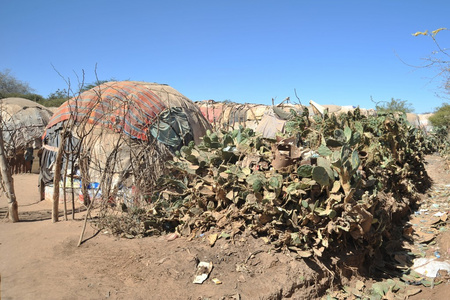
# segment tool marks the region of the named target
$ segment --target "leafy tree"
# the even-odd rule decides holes
[[[23,94],[21,93],[9,93],[1,94],[0,92],[1,96],[0,98],[7,98],[11,97],[22,98],[37,102],[40,102],[45,101],[45,98],[42,96],[38,94],[32,93]]]
[[[429,120],[434,127],[446,127],[450,130],[450,104],[446,103],[443,104],[443,105],[436,110],[433,116],[429,117]]]
[[[30,87],[28,83],[19,80],[13,76],[11,74],[11,70],[7,69],[3,70],[5,71],[0,71],[0,98],[4,98],[9,97],[14,94],[19,94],[24,95],[29,94],[34,90]]]
[[[65,99],[65,100],[69,99],[69,95],[66,89],[60,90],[61,89],[56,89],[58,90],[50,94],[49,95],[47,99],[47,100],[60,99]]]
[[[116,79],[112,78],[109,80],[98,80],[94,82],[85,85],[80,89],[80,93],[91,89],[104,83],[112,81],[117,81]]]
[[[23,98],[31,100],[36,102],[40,102],[45,101],[45,98],[42,96],[38,94],[32,93],[28,94],[26,94],[22,96]]]
[[[410,103],[409,104],[407,100],[396,99],[392,98],[391,99],[388,103],[388,101],[384,101],[376,102],[376,108],[377,112],[382,113],[393,113],[397,112],[410,113],[414,111],[414,109]]]
[[[48,107],[57,107],[62,106],[60,105],[69,99],[59,98],[54,98],[56,99],[45,100],[41,102],[39,102],[40,104],[45,106]]]

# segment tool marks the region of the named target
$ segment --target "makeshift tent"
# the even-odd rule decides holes
[[[213,124],[216,129],[229,130],[237,129],[240,126],[252,129],[258,133],[261,133],[264,138],[269,138],[274,139],[277,133],[284,132],[284,126],[286,122],[291,116],[291,111],[293,110],[298,113],[302,113],[304,109],[302,105],[296,105],[288,103],[281,103],[275,106],[270,106],[258,104],[244,104],[217,102],[213,100],[208,100],[204,101],[199,101],[195,103],[200,109],[203,115]]]
[[[266,111],[264,115],[260,121],[255,129],[256,132],[261,134],[263,138],[276,139],[277,133],[284,133],[286,123],[291,117],[291,110],[294,110],[297,114],[301,114],[303,111],[303,107],[300,105],[285,105],[272,106],[267,107]]]
[[[232,130],[238,128],[241,126],[255,130],[262,117],[267,109],[267,105],[253,104],[229,104],[223,109],[222,114],[220,121],[224,129]]]
[[[357,107],[355,106],[349,105],[345,106],[331,105],[321,105],[317,103],[312,100],[309,101],[310,105],[308,108],[310,112],[310,115],[322,115],[326,112],[324,111],[326,110],[328,114],[333,114],[337,116],[341,115],[342,114],[346,114],[350,112],[354,112]],[[368,117],[371,116],[376,116],[376,111],[373,109],[368,109],[360,108],[358,107],[361,115]]]
[[[44,137],[44,149],[41,171],[42,182],[47,185],[53,181],[56,152],[62,145],[61,135],[65,131],[71,131],[64,146],[67,152],[72,154],[67,161],[70,166],[64,168],[69,173],[76,172],[83,166],[80,157],[84,156],[87,161],[89,172],[89,182],[101,182],[106,180],[104,176],[110,176],[109,183],[113,185],[121,184],[124,178],[136,176],[145,169],[146,174],[142,174],[148,182],[154,182],[159,176],[165,161],[171,158],[173,154],[183,146],[191,142],[199,143],[202,137],[211,126],[192,101],[168,85],[133,81],[121,81],[104,83],[65,102],[55,113],[48,125]],[[76,154],[74,149],[79,149],[80,154]]]
[[[27,99],[19,98],[5,98],[0,100],[0,107],[2,124],[3,136],[6,149],[14,151],[22,149],[31,144],[36,148],[41,148],[41,137],[53,113],[45,107],[37,103]]]
[[[206,100],[204,101],[198,101],[194,103],[199,107],[199,108],[204,117],[212,124],[216,127],[218,126],[221,118],[224,107],[228,104],[221,102],[216,102],[213,100]]]
[[[238,128],[241,126],[247,128],[255,129],[267,109],[267,106],[258,104],[240,104],[229,102],[216,102],[213,100],[207,100],[203,101],[199,101],[195,103],[199,108],[205,118],[218,130],[222,129],[225,130],[232,130]]]

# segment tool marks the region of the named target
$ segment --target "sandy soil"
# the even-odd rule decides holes
[[[3,195],[0,200],[0,299],[209,299],[313,299],[330,286],[328,279],[316,264],[297,260],[285,253],[273,253],[262,239],[254,239],[250,234],[243,234],[233,240],[220,238],[213,247],[208,244],[208,233],[190,241],[182,237],[169,242],[168,236],[137,239],[119,239],[95,230],[88,225],[85,235],[88,239],[79,248],[77,245],[82,228],[85,211],[77,210],[75,220],[66,221],[61,217],[60,222],[51,223],[51,202],[39,200],[36,174],[18,174],[14,178],[21,222],[13,223],[5,218],[7,202]],[[427,169],[436,184],[450,184],[450,174],[438,157],[429,156]],[[412,299],[445,299],[450,292],[449,284],[440,284],[433,289],[425,288]],[[213,268],[208,279],[202,284],[193,284],[198,261],[212,262]],[[450,241],[450,234],[445,230],[437,239],[443,250]],[[216,284],[212,279],[220,280],[221,284]]]
[[[433,180],[433,185],[432,189],[439,190],[443,190],[447,191],[441,195],[437,194],[437,197],[429,199],[430,194],[424,196],[422,200],[422,206],[428,208],[434,204],[440,205],[438,211],[444,211],[447,209],[447,215],[450,215],[450,211],[448,211],[448,206],[450,202],[450,187],[450,168],[449,164],[444,162],[439,156],[428,156],[426,169],[428,173]],[[426,252],[426,257],[431,257],[435,256],[434,252],[438,251],[440,257],[437,260],[450,262],[450,231],[449,220],[447,220],[447,224],[442,232],[437,236],[435,245],[434,242]],[[445,282],[431,288],[431,287],[426,288],[422,287],[422,292],[410,298],[414,300],[443,299],[450,299],[450,284],[447,279],[441,278],[436,278],[436,281],[441,281]]]
[[[152,237],[141,239],[118,239],[96,231],[88,225],[85,237],[90,238],[79,247],[77,245],[82,229],[84,212],[76,212],[76,220],[63,221],[51,223],[51,203],[47,201],[39,201],[37,186],[37,174],[20,174],[14,176],[16,192],[19,205],[20,222],[12,223],[5,218],[7,201],[4,196],[0,199],[0,253],[1,299],[210,299],[276,299],[280,297],[290,297],[302,290],[300,298],[313,298],[320,285],[320,277],[316,271],[305,263],[294,259],[285,254],[270,252],[270,247],[261,240],[244,235],[234,240],[219,239],[212,248],[209,244],[206,235],[188,242],[184,237],[168,242],[168,236]],[[202,284],[193,284],[197,267],[199,261],[212,262],[213,269],[208,279]],[[211,279],[219,279],[221,284],[214,283]]]

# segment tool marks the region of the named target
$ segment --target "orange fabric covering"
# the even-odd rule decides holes
[[[100,125],[118,131],[122,131],[137,139],[148,140],[149,127],[160,113],[167,108],[160,98],[148,88],[141,84],[135,82],[125,81],[119,82],[108,82],[82,93],[77,97],[72,98],[61,105],[48,123],[47,128],[73,117],[79,122],[87,121],[89,124]]]

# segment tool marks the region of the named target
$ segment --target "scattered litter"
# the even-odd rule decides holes
[[[197,268],[194,281],[192,282],[196,284],[201,284],[207,279],[209,275],[212,270],[213,266],[212,262],[200,262],[197,267]]]
[[[212,278],[212,281],[215,283],[213,284],[219,285],[223,283],[218,279],[216,278]]]
[[[440,253],[437,251],[434,252],[434,253],[437,258],[440,258]]]
[[[174,233],[173,233],[169,235],[168,234],[167,241],[172,241],[180,237],[180,234],[176,232]]]
[[[438,212],[433,215],[433,216],[440,217],[446,214],[445,212]]]
[[[412,268],[412,269],[418,273],[428,277],[435,278],[439,270],[445,270],[450,273],[450,263],[446,261],[438,261],[434,259],[436,258],[418,258],[414,260],[414,264]]]

